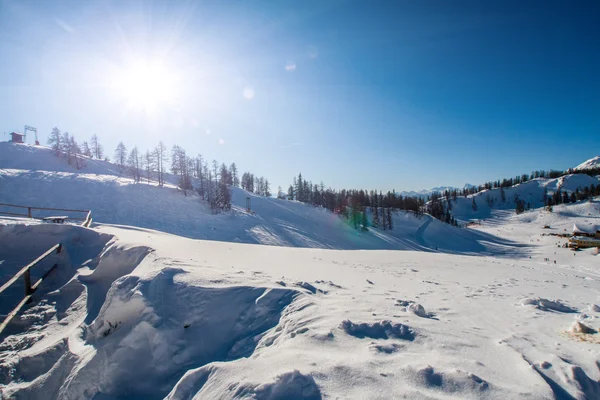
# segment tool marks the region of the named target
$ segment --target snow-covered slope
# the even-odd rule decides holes
[[[593,266],[598,260],[591,252],[580,252],[575,259],[567,249],[557,249],[551,237],[541,237],[545,244],[536,243],[533,258],[501,258],[452,255],[407,251],[342,251],[264,246],[193,240],[148,230],[103,226],[91,229],[65,225],[36,224],[29,226],[17,224],[0,227],[0,263],[13,261],[31,243],[62,241],[67,249],[58,260],[61,274],[48,279],[0,344],[0,390],[4,397],[18,399],[326,399],[379,399],[402,398],[429,399],[599,398],[598,335],[578,333],[570,328],[576,322],[598,330],[600,276]],[[502,228],[527,226],[538,229],[537,224],[509,220]],[[531,237],[533,230],[511,233],[520,240]],[[544,261],[548,257],[559,260],[556,265]]]
[[[104,161],[88,160],[85,168],[77,170],[47,148],[38,146],[19,145],[3,142],[0,146],[0,203],[75,209],[91,209],[94,222],[154,229],[191,238],[285,246],[343,249],[389,249],[439,251],[466,253],[503,253],[523,250],[511,242],[472,230],[454,228],[428,216],[418,217],[410,213],[396,212],[393,218],[394,229],[390,231],[371,229],[367,232],[360,232],[349,226],[342,219],[326,210],[301,203],[258,196],[236,188],[232,189],[233,212],[215,215],[193,194],[186,197],[173,184],[159,189],[155,184],[137,183],[119,172],[119,168]],[[247,196],[251,198],[252,214],[245,211]]]
[[[596,156],[580,164],[576,167],[575,166],[575,170],[582,170],[594,168],[600,168],[600,156]]]
[[[457,219],[465,221],[468,220],[489,218],[492,214],[492,210],[515,210],[516,205],[515,200],[516,196],[530,205],[531,208],[538,208],[544,206],[544,193],[546,190],[549,197],[559,189],[570,194],[576,190],[588,187],[593,184],[597,186],[600,182],[597,178],[584,174],[570,174],[559,178],[551,179],[543,179],[539,178],[508,188],[504,189],[505,197],[505,201],[502,201],[501,189],[485,190],[467,197],[458,197],[456,201],[452,201],[452,213]],[[477,210],[473,210],[473,198],[475,201]]]
[[[195,196],[186,197],[171,184],[164,188],[132,182],[109,163],[91,161],[79,172],[44,148],[0,143],[0,202],[92,209],[96,222],[90,229],[72,225],[47,224],[25,219],[0,219],[0,284],[51,245],[60,241],[66,250],[35,268],[34,280],[55,263],[59,265],[0,338],[0,398],[80,400],[165,399],[445,399],[573,399],[600,399],[600,338],[600,279],[597,250],[574,252],[562,247],[566,239],[551,234],[565,233],[575,224],[600,224],[600,202],[596,200],[556,206],[552,213],[539,208],[515,216],[514,195],[539,206],[545,189],[571,191],[594,182],[586,175],[570,175],[556,180],[535,180],[506,190],[506,202],[501,202],[499,190],[475,194],[478,212],[472,212],[472,197],[458,199],[452,213],[465,219],[488,217],[472,229],[457,229],[426,216],[398,212],[394,217],[394,231],[358,232],[328,211],[298,203],[265,198],[233,189],[234,211],[213,216]],[[22,281],[1,297],[0,314],[5,314],[23,297]],[[327,250],[313,247],[341,249],[383,249],[378,251]],[[251,197],[253,213],[245,212],[246,197]],[[496,206],[487,207],[488,194]]]

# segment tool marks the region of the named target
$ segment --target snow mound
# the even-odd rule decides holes
[[[550,300],[543,298],[536,297],[538,298],[527,298],[521,301],[521,306],[533,306],[538,309],[544,311],[554,311],[564,313],[575,313],[579,311],[574,308],[568,306],[564,304],[558,300]]]
[[[386,320],[373,323],[355,323],[349,320],[344,320],[340,325],[340,329],[350,335],[358,338],[387,339],[393,338],[413,341],[415,337],[414,330],[406,325],[398,323],[393,324],[389,321]]]
[[[600,156],[596,156],[580,164],[576,167],[573,169],[578,170],[582,170],[595,168],[599,168],[600,166]]]
[[[598,312],[600,312],[600,305],[595,304],[591,304],[589,307],[591,311]]]
[[[461,393],[470,392],[474,395],[479,395],[489,389],[490,385],[486,381],[474,374],[458,370],[442,372],[438,372],[431,366],[418,369],[409,369],[406,371],[409,378],[414,384],[425,387],[442,391],[446,393]]]
[[[277,324],[284,308],[291,303],[298,292],[293,290],[238,286],[230,287],[201,287],[179,282],[176,277],[186,274],[181,268],[164,268],[157,274],[146,277],[130,275],[117,279],[111,287],[97,317],[89,327],[85,336],[85,342],[96,349],[78,369],[72,372],[67,383],[61,386],[57,393],[47,393],[51,397],[74,399],[108,396],[118,397],[135,395],[145,398],[164,397],[187,371],[216,361],[230,361],[251,355],[265,332]],[[285,384],[276,384],[270,389],[266,386],[255,393],[266,395],[270,393],[285,393]],[[301,387],[302,378],[293,377],[285,382]]]
[[[391,354],[396,352],[404,348],[401,344],[395,343],[383,344],[379,344],[372,342],[370,346],[370,348],[376,351],[377,352],[387,354]]]
[[[250,398],[258,400],[321,400],[322,396],[318,386],[312,376],[301,374],[299,371],[295,370],[281,375],[276,378],[275,382],[256,386],[249,384],[238,386],[235,390],[234,398]]]

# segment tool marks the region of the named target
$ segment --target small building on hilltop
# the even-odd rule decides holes
[[[11,134],[11,138],[10,142],[15,143],[23,143],[24,134],[23,134],[16,132],[12,132]]]

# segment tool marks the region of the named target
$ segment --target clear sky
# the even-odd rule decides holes
[[[387,1],[148,1],[51,1],[0,0],[0,140],[27,124],[37,127],[43,144],[54,125],[83,141],[97,133],[111,158],[119,140],[143,150],[154,146],[161,138],[169,147],[179,143],[192,155],[199,153],[269,178],[273,186],[287,187],[299,171],[308,179],[336,187],[416,190],[435,186],[473,184],[541,169],[568,168],[600,153],[600,1]]]

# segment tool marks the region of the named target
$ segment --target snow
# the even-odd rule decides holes
[[[575,166],[575,170],[582,170],[596,168],[600,168],[600,156],[596,156],[580,164],[576,167]]]
[[[598,231],[600,231],[600,227],[599,227],[595,225],[588,225],[574,224],[572,230],[573,234],[581,233],[590,234],[594,234]]]
[[[138,183],[118,172],[118,166],[102,161],[88,160],[85,168],[78,171],[45,147],[0,142],[0,186],[4,189],[0,193],[0,203],[56,208],[91,209],[93,221],[97,223],[124,225],[161,231],[190,238],[281,246],[340,249],[385,249],[443,251],[466,254],[522,252],[522,248],[508,240],[501,240],[479,232],[452,227],[427,215],[420,217],[401,211],[394,213],[392,232],[371,228],[366,232],[358,231],[334,214],[324,209],[297,202],[262,197],[237,188],[232,188],[233,212],[215,215],[195,195],[185,196],[172,183],[160,188],[153,184]],[[247,196],[251,199],[252,214],[245,211]],[[46,216],[53,213],[35,211],[34,216]],[[4,207],[2,211],[19,212]],[[53,194],[40,197],[40,192]],[[173,182],[175,178],[167,177]]]
[[[14,146],[21,156],[3,157],[12,150],[0,147],[0,202],[21,200],[92,208],[96,223],[90,228],[17,219],[0,219],[0,266],[3,279],[58,241],[66,251],[48,261],[59,265],[0,339],[0,391],[3,397],[19,399],[235,399],[416,398],[499,399],[596,398],[600,395],[599,312],[600,275],[597,254],[592,249],[575,252],[563,246],[573,226],[600,223],[600,199],[554,207],[554,212],[536,209],[517,215],[507,208],[492,208],[473,229],[457,229],[425,216],[397,213],[394,231],[357,232],[326,211],[301,204],[251,196],[255,215],[243,212],[247,192],[234,191],[235,210],[230,214],[212,215],[193,197],[185,197],[175,189],[135,184],[98,163],[96,172],[68,170],[56,171],[42,161],[30,160],[29,146]],[[541,181],[517,190],[538,190],[549,184],[577,186],[579,178],[566,177],[562,182]],[[2,300],[1,307],[23,294],[22,287]],[[37,186],[37,198],[30,186]],[[47,163],[56,159],[49,153]]]
[[[496,210],[510,210],[514,212],[516,207],[515,198],[522,200],[532,208],[539,208],[544,206],[544,192],[547,191],[547,195],[550,196],[559,189],[570,194],[577,189],[582,189],[593,184],[597,186],[600,182],[597,178],[584,174],[570,174],[559,178],[547,179],[538,178],[504,189],[505,199],[503,203],[500,189],[485,190],[467,197],[458,197],[456,202],[452,201],[452,213],[459,221],[465,221],[483,219],[488,219],[493,216]],[[474,198],[478,209],[474,212],[472,204]],[[491,207],[488,202],[488,198],[493,203]]]

